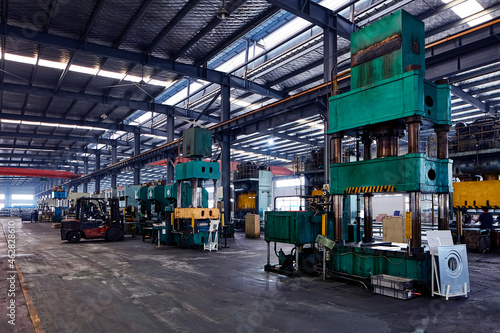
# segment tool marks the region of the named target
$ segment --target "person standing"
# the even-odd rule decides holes
[[[480,229],[486,229],[491,230],[493,227],[493,216],[488,212],[488,208],[486,207],[483,208],[483,213],[481,214],[480,215],[477,221],[480,222]]]

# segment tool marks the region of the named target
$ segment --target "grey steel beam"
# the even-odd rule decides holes
[[[142,54],[106,46],[85,41],[80,41],[69,38],[48,34],[41,32],[36,32],[29,34],[25,34],[22,28],[6,24],[0,24],[0,36],[5,36],[18,39],[27,40],[35,43],[63,48],[67,50],[89,52],[98,55],[155,67],[159,69],[219,84],[227,84],[236,89],[244,90],[278,99],[285,97],[283,93],[277,90],[268,88],[253,82],[215,70],[155,57],[146,57]]]
[[[147,54],[151,54],[158,44],[168,36],[171,32],[181,21],[201,0],[191,0],[186,3],[173,19],[169,21],[167,25],[155,38],[148,46],[148,47],[144,53]]]
[[[422,21],[430,17],[438,14],[454,7],[464,2],[469,1],[467,0],[454,0],[454,1],[444,4],[434,9],[428,11],[418,16],[418,19],[422,20]]]
[[[230,176],[230,158],[231,140],[230,133],[225,132],[222,136],[222,144],[221,175],[221,181],[223,189],[223,202],[224,214],[226,223],[231,223],[231,204],[230,197],[231,199]],[[225,122],[230,120],[230,87],[227,85],[223,85],[221,88],[221,122]],[[215,192],[214,195],[218,195]]]
[[[167,142],[173,142],[175,138],[174,127],[175,129],[175,124],[174,117],[172,116],[168,116],[167,119]],[[168,158],[166,159],[167,167],[166,180],[168,184],[173,183],[174,181],[174,165],[170,162]]]
[[[144,13],[148,10],[153,1],[154,0],[147,0],[142,3],[140,8],[138,9],[121,34],[118,40],[113,43],[113,47],[117,47],[122,44],[125,39],[127,36],[133,29],[139,20],[143,17]]]
[[[51,140],[72,141],[76,141],[96,144],[100,143],[102,144],[111,145],[115,142],[120,146],[133,146],[133,142],[124,141],[120,140],[120,141],[109,139],[102,138],[98,137],[83,137],[76,135],[51,135],[35,133],[28,133],[12,132],[2,131],[0,137],[29,138],[35,138]]]
[[[454,75],[449,78],[450,83],[455,83],[464,81],[472,79],[481,76],[486,75],[500,71],[500,64],[496,64],[496,65],[491,66],[477,70],[462,74]]]
[[[0,149],[28,149],[33,151],[40,150],[50,150],[66,152],[75,153],[81,153],[96,154],[98,150],[94,149],[80,148],[73,148],[65,147],[49,146],[27,145],[12,144],[8,144],[2,143],[4,144],[0,144]],[[118,152],[118,156],[124,156],[129,157],[133,155],[123,152]],[[100,155],[108,155],[112,153],[107,150],[102,150]]]
[[[336,30],[338,35],[350,41],[350,34],[355,31],[355,26],[345,18],[333,11],[317,3],[307,0],[266,0],[270,3],[287,11],[312,23],[325,29],[328,28]]]
[[[486,113],[489,113],[494,114],[494,113],[486,104],[475,98],[458,87],[453,85],[451,85],[451,91],[453,95],[459,98],[482,111]]]
[[[23,121],[53,123],[69,125],[82,126],[94,127],[98,129],[119,131],[130,132],[136,132],[138,128],[142,134],[151,134],[161,136],[167,136],[167,132],[159,130],[146,127],[135,126],[122,124],[114,122],[96,122],[88,121],[84,118],[81,120],[77,120],[62,118],[43,117],[37,116],[32,116],[15,114],[5,113],[4,111],[0,117],[2,119]]]
[[[486,8],[479,12],[475,14],[470,15],[466,17],[441,26],[430,31],[426,31],[426,37],[432,36],[449,30],[449,29],[459,26],[468,22],[479,18],[485,15],[496,11],[500,9],[500,4],[497,4]]]
[[[202,39],[205,36],[210,32],[213,31],[222,20],[216,16],[211,20],[211,21],[194,36],[180,49],[174,54],[170,56],[170,59],[176,60]],[[246,2],[246,0],[237,0],[232,3],[230,9],[228,6],[227,10],[231,13],[232,12]]]
[[[496,24],[476,30],[456,38],[449,37],[449,41],[433,43],[426,46],[426,78],[430,80],[434,80],[446,77],[452,77],[456,74],[489,65],[494,63],[500,61],[500,44],[498,38],[500,31],[500,22]]]
[[[202,59],[197,62],[198,66],[204,64],[217,55],[220,51],[225,49],[237,41],[241,39],[249,32],[264,22],[280,10],[277,6],[273,6],[269,9],[262,15],[253,21],[247,23],[244,27],[225,39],[222,44],[218,46],[216,51],[212,53],[207,55]]]
[[[29,94],[46,97],[57,97],[65,99],[83,101],[103,104],[147,111],[165,114],[172,114],[178,117],[183,118],[194,119],[200,115],[198,112],[181,108],[158,103],[153,103],[128,99],[115,98],[113,97],[84,93],[80,93],[65,91],[61,91],[55,92],[51,89],[8,83],[3,83],[2,91],[25,94]],[[217,117],[202,116],[201,119],[215,123],[219,121]]]

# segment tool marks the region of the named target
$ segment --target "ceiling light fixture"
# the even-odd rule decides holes
[[[230,17],[230,13],[229,12],[225,7],[225,1],[223,0],[222,6],[220,10],[218,11],[217,16],[220,20],[224,20],[229,18]]]

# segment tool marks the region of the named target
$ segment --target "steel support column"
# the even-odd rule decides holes
[[[364,194],[364,231],[363,242],[373,242],[373,203],[372,205],[373,200],[373,196],[371,193],[368,193]]]
[[[333,195],[334,223],[334,234],[336,242],[340,244],[344,244],[343,237],[343,195]],[[342,141],[343,133],[335,133],[332,137],[332,148],[333,152],[332,157],[332,161],[334,164],[342,162]]]
[[[74,165],[74,173],[78,175],[79,170],[78,169],[78,165],[76,165],[78,164]],[[73,187],[73,191],[76,192],[78,192],[78,183],[75,183]]]
[[[86,176],[89,172],[88,157],[85,157],[84,160],[84,173]],[[84,180],[82,192],[87,193],[88,191],[88,182]]]
[[[222,136],[222,150],[221,173],[222,179],[223,195],[224,213],[225,223],[231,223],[231,199],[230,176],[230,133],[227,131],[225,131]],[[221,85],[221,123],[230,119],[230,86],[226,85]],[[213,194],[217,196],[217,193]]]
[[[95,171],[101,170],[100,169],[100,152],[97,152],[95,155]],[[101,177],[99,176],[98,175],[95,179],[95,192],[98,193],[100,192],[100,183]]]
[[[111,147],[111,164],[113,164],[117,163],[117,146],[116,144],[112,144]],[[117,175],[116,171],[113,171],[111,177],[111,186],[112,188],[116,188],[117,184]]]
[[[174,131],[175,127],[174,118],[172,115],[168,115],[170,116],[167,116],[167,142],[171,142],[174,141]],[[168,158],[167,161],[167,169],[166,180],[167,184],[173,183],[174,179],[174,167],[170,160]]]
[[[140,154],[140,133],[134,133],[134,156],[136,156]],[[135,164],[134,167],[134,183],[135,185],[139,185],[140,183],[140,166],[137,164]]]
[[[449,215],[450,211],[449,204],[449,193],[438,193],[438,230],[449,230]],[[437,136],[437,159],[448,159],[448,133],[450,129],[449,125],[435,127],[435,131]]]
[[[411,236],[412,236],[410,244],[411,246],[411,252],[415,254],[421,253],[422,249],[421,245],[421,224],[420,201],[421,196],[419,192],[409,192],[410,198],[409,198],[411,217]]]
[[[337,62],[337,34],[336,30],[332,28],[336,22],[330,22],[330,25],[323,28],[324,34],[323,50],[324,66],[323,70],[324,72],[324,83],[328,82],[332,80],[332,73],[334,77],[337,73],[337,69],[333,70]],[[330,162],[332,158],[330,148],[329,137],[327,133],[329,126],[329,112],[325,112],[324,119],[324,173],[325,183],[330,183]],[[333,16],[329,16],[330,20],[334,21]]]

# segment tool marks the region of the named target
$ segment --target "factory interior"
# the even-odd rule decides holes
[[[0,14],[0,332],[410,332],[499,332],[500,291],[494,286],[500,282],[500,0],[86,0],[1,0]]]

